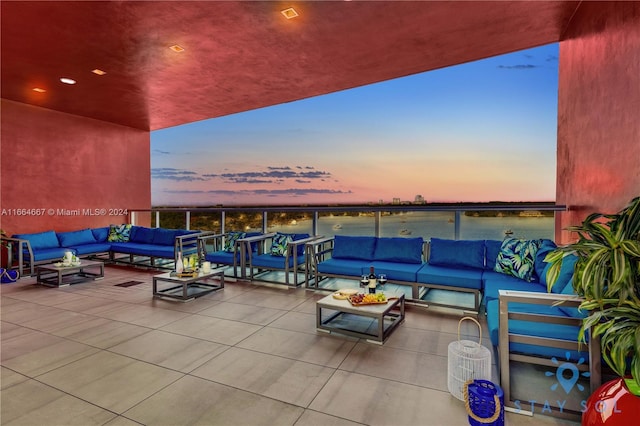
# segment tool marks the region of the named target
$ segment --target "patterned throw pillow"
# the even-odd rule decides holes
[[[125,224],[121,225],[110,225],[109,235],[107,240],[110,242],[128,242],[130,237],[131,224]]]
[[[502,243],[500,251],[496,260],[495,271],[510,275],[531,282],[533,277],[536,254],[540,245],[540,240],[523,240],[510,238],[512,239],[505,239]]]
[[[245,232],[231,232],[226,236],[224,244],[223,251],[228,252],[234,252],[235,250],[235,242],[239,239],[245,238],[246,234]]]
[[[287,247],[288,243],[293,241],[292,236],[278,233],[273,237],[270,253],[273,256],[286,256],[287,252]]]

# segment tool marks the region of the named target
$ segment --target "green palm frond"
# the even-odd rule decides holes
[[[550,263],[547,274],[549,292],[557,280],[565,257],[572,254],[577,256],[573,279],[573,287],[577,294],[584,298],[579,308],[590,313],[584,320],[578,337],[584,342],[586,330],[592,329],[593,337],[600,337],[603,357],[606,363],[621,377],[630,372],[640,386],[640,197],[635,197],[629,205],[616,214],[592,213],[579,225],[566,228],[579,236],[576,242],[556,249],[546,256],[545,261]]]

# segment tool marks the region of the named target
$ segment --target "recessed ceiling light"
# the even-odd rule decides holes
[[[60,81],[63,83],[71,85],[76,84],[76,81],[70,78],[60,78]]]
[[[299,16],[298,12],[292,7],[286,9],[281,11],[281,12],[287,19],[291,19],[296,17]]]
[[[32,89],[34,91],[39,93],[43,93],[47,91],[46,90],[38,87],[36,87]]]
[[[176,44],[169,47],[169,48],[175,52],[183,52],[185,49],[179,45]]]
[[[92,73],[97,74],[95,75],[99,75],[101,76],[106,74],[106,72],[102,70],[98,69],[94,69],[93,71],[92,69]]]

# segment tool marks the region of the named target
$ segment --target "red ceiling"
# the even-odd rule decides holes
[[[146,130],[154,130],[314,96],[559,41],[580,1],[498,1],[494,2],[374,1],[253,2],[243,1],[112,1],[96,2],[42,1],[1,1],[1,85],[3,98]],[[287,21],[279,11],[294,6],[300,17]],[[77,85],[69,86],[58,82],[63,75],[77,80]],[[172,52],[168,47],[176,43],[187,49],[181,53]],[[90,72],[96,68],[106,71],[107,75],[97,76]],[[33,92],[34,86],[46,89],[45,93]]]

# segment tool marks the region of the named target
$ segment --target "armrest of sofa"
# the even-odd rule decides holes
[[[29,240],[25,239],[21,239],[5,236],[1,237],[2,244],[7,245],[8,257],[8,268],[11,269],[13,262],[13,257],[14,249],[17,253],[18,261],[18,268],[20,276],[24,276],[24,252],[25,248],[29,252],[30,274],[34,275],[35,271],[34,262],[34,255],[32,247]]]
[[[201,232],[196,232],[180,235],[176,235],[174,241],[174,260],[177,260],[178,256],[178,253],[180,253],[183,259],[187,256],[193,255],[194,254],[199,255],[199,238],[214,233],[209,231],[203,231]]]
[[[258,253],[264,253],[264,243],[268,240],[272,239],[278,233],[272,232],[273,233],[268,233],[251,237],[247,237],[236,240],[236,244],[239,246],[241,254],[241,258],[245,259],[245,256],[252,255],[251,244],[257,244],[258,249]]]
[[[583,300],[580,296],[549,293],[543,293],[506,290],[499,290],[499,359],[501,382],[506,404],[512,404],[510,397],[510,361],[528,362],[551,367],[558,367],[552,361],[556,359],[549,359],[519,354],[510,353],[510,343],[516,343],[546,347],[558,348],[564,351],[579,351],[586,343],[589,356],[588,364],[579,362],[574,365],[580,370],[589,371],[590,377],[590,385],[592,392],[600,385],[601,377],[601,356],[599,339],[592,337],[591,330],[587,330],[590,339],[586,342],[586,336],[576,336],[575,341],[555,338],[524,335],[509,332],[509,320],[516,320],[539,323],[541,327],[568,326],[582,326],[582,318],[538,313],[531,313],[510,311],[509,305],[513,303],[552,307],[559,306],[572,308],[579,306]]]
[[[309,261],[315,264],[319,263],[326,259],[333,251],[335,236],[329,236],[327,237],[319,237],[312,240],[306,243],[306,250]]]
[[[223,247],[223,238],[229,234],[225,233],[219,233],[211,232],[209,233],[198,234],[198,238],[199,252],[201,256],[203,256],[210,252],[222,251]],[[211,250],[207,249],[211,245]]]

